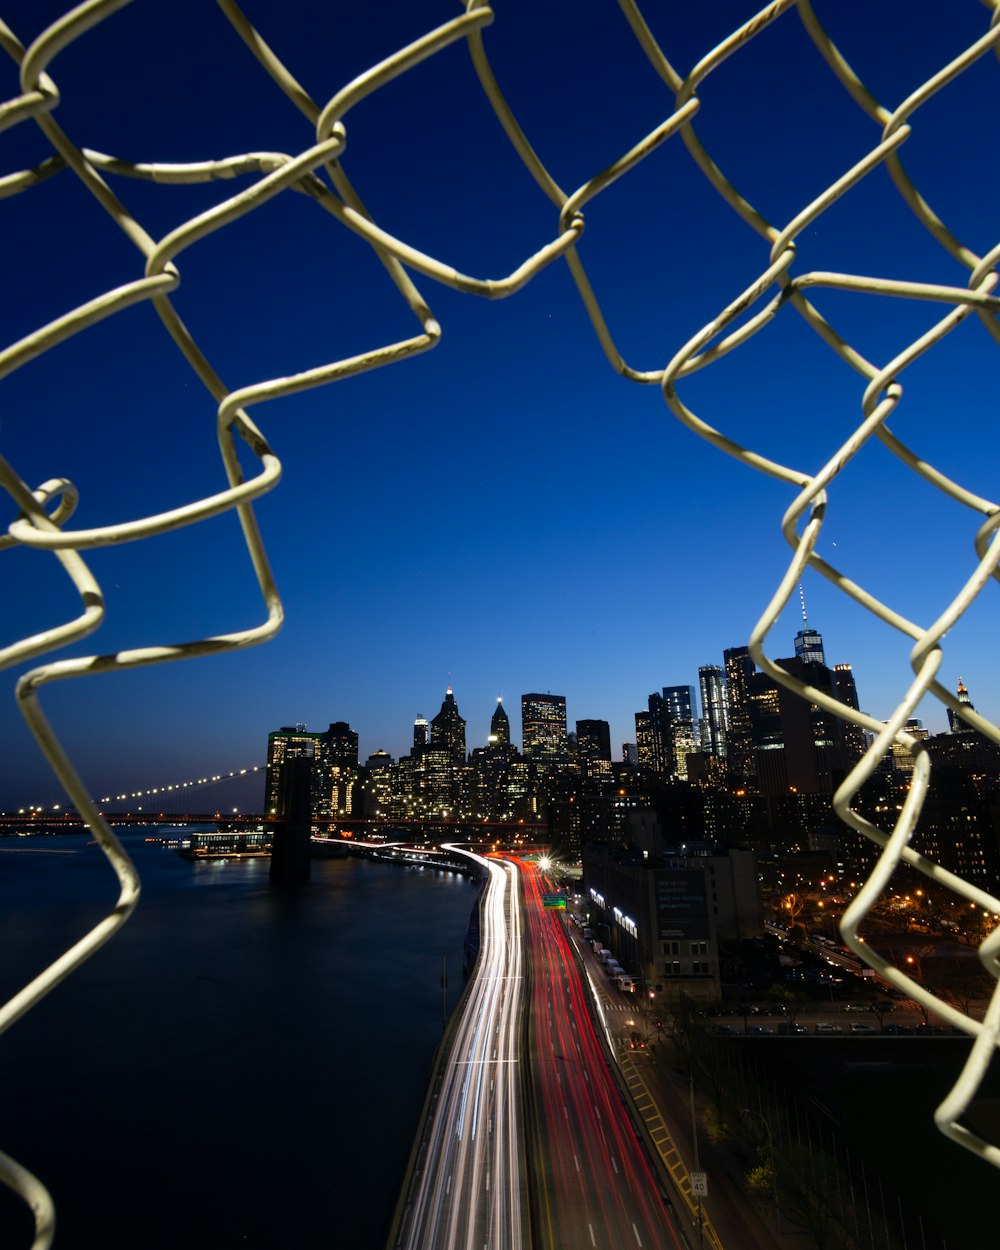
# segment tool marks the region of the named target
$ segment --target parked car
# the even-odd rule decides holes
[[[851,1022],[849,1026],[851,1034],[872,1034],[878,1032],[873,1026],[860,1022]]]
[[[778,1034],[786,1035],[793,1034],[803,1034],[807,1033],[806,1027],[797,1023],[783,1022],[777,1026]]]
[[[774,1030],[768,1026],[756,1024],[747,1025],[746,1033],[753,1035],[773,1035]]]
[[[841,1025],[827,1022],[818,1022],[815,1026],[815,1032],[818,1034],[840,1034],[844,1031]],[[851,1025],[852,1031],[855,1026]]]
[[[738,1030],[732,1026],[723,1024],[717,1024],[713,1026],[713,1032],[717,1034],[728,1035],[738,1035]]]
[[[850,1003],[843,1007],[843,1012],[868,1012],[870,1009],[866,1004]]]

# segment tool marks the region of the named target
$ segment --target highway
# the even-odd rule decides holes
[[[543,879],[534,863],[521,863],[524,887],[527,948],[531,966],[532,991],[528,1032],[537,1139],[532,1144],[534,1193],[538,1196],[535,1250],[677,1250],[683,1243],[670,1223],[660,1190],[626,1113],[591,1020],[572,950],[558,913],[546,911],[542,903]]]
[[[489,872],[481,910],[480,959],[454,1031],[435,1106],[431,1114],[396,1245],[403,1250],[524,1250],[529,1246],[524,1129],[521,1098],[524,993],[522,911],[517,868],[512,864],[462,851]]]

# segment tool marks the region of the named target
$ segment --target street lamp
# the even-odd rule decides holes
[[[776,1216],[777,1234],[781,1236],[780,1219],[780,1208],[778,1200],[777,1181],[777,1173],[773,1148],[773,1141],[769,1122],[763,1114],[747,1107],[740,1109],[745,1113],[755,1116],[761,1120],[767,1133],[769,1156],[772,1180],[772,1193]]]

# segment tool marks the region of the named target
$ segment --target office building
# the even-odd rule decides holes
[[[569,759],[566,704],[565,696],[532,693],[521,696],[522,721],[522,748],[524,756],[541,765],[566,765]]]
[[[608,782],[612,780],[610,729],[608,722],[601,720],[582,720],[576,722],[577,756],[581,777],[587,781]]]
[[[728,703],[727,762],[731,786],[736,791],[753,789],[755,776],[755,751],[750,719],[749,685],[756,671],[756,667],[746,646],[723,650]]]
[[[803,621],[803,629],[796,634],[794,642],[795,657],[804,663],[826,666],[825,656],[822,637],[817,631],[809,628],[807,619],[803,588],[800,583],[799,589]]]
[[[489,739],[489,746],[510,746],[511,740],[509,719],[502,703],[502,699],[498,696],[497,705],[491,719]]]
[[[709,754],[720,760],[725,759],[727,754],[727,735],[729,714],[727,689],[723,669],[715,664],[699,667],[699,678],[702,714],[701,729],[702,748]]]
[[[857,723],[846,721],[840,721],[838,727],[845,762],[848,768],[853,767],[863,756],[867,748],[867,739],[865,730]],[[859,707],[856,685],[851,664],[841,663],[834,666],[832,670],[833,688],[835,697],[849,708],[858,711]]]
[[[655,758],[650,711],[635,712],[636,751],[638,768],[652,772],[655,771]]]
[[[413,751],[418,752],[430,743],[430,728],[429,723],[423,715],[418,715],[415,719],[413,729]]]
[[[439,712],[433,719],[430,726],[430,743],[432,747],[445,749],[456,764],[464,764],[466,760],[466,742],[465,731],[466,723],[459,713],[452,689],[448,687]]]
[[[357,788],[359,780],[358,734],[345,722],[334,722],[318,739],[313,762],[313,814],[317,816],[350,816],[357,806]]]
[[[650,748],[651,770],[660,775],[670,775],[673,757],[673,748],[668,711],[661,693],[653,692],[647,698],[647,718]]]
[[[314,760],[321,735],[307,730],[303,723],[292,727],[285,727],[268,735],[268,744],[265,783],[265,814],[271,816],[280,815],[282,785],[284,777],[284,765],[289,760],[303,758]]]
[[[955,733],[969,732],[974,728],[952,709],[948,707],[947,712],[950,732]],[[958,677],[957,698],[960,705],[970,711],[975,710],[967,689],[963,683],[962,678]]]
[[[670,728],[670,739],[672,751],[669,770],[674,775],[682,779],[687,779],[687,754],[700,749],[700,736],[697,729],[697,696],[693,685],[665,687],[662,692]]]

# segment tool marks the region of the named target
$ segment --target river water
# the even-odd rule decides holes
[[[314,861],[312,882],[292,894],[269,887],[267,860],[192,862],[144,841],[145,833],[123,837],[143,879],[143,898],[126,927],[89,962],[0,1038],[0,1148],[40,1175],[57,1200],[56,1250],[212,1250],[295,1247],[382,1250],[444,1021],[462,989],[462,942],[476,893],[468,878],[452,873],[351,859]],[[109,910],[118,883],[98,848],[77,837],[0,839],[0,1002]],[[31,1222],[21,1202],[0,1186],[0,1248],[14,1250],[31,1245]],[[445,997],[440,986],[443,958],[450,978]]]

